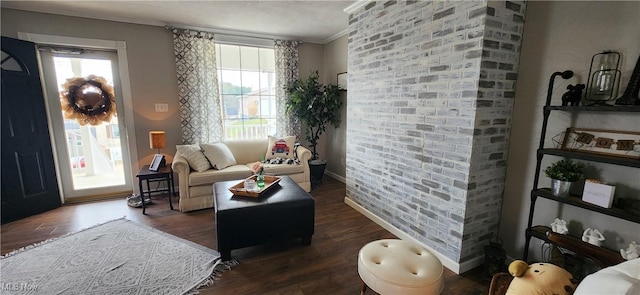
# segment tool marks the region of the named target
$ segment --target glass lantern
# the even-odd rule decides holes
[[[610,50],[595,54],[592,58],[587,85],[587,91],[585,97],[585,99],[591,103],[588,105],[609,105],[605,102],[615,99],[618,93],[621,73],[618,68],[620,61],[620,54]]]

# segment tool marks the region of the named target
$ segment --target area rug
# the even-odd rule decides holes
[[[0,293],[5,294],[197,294],[199,287],[212,284],[218,275],[229,268],[229,264],[220,263],[220,254],[216,251],[138,223],[123,218],[102,224],[52,240],[47,241],[9,253],[0,259]]]

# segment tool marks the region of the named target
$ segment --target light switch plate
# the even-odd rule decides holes
[[[155,106],[155,111],[158,112],[168,112],[168,104],[164,103],[156,103]]]

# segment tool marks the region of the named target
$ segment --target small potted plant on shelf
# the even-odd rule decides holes
[[[291,96],[286,103],[286,107],[287,113],[298,118],[303,126],[305,138],[309,145],[312,151],[312,157],[309,163],[311,178],[311,184],[313,188],[321,182],[327,162],[320,159],[316,149],[320,136],[326,129],[326,125],[330,124],[337,128],[340,123],[340,115],[339,110],[342,105],[340,98],[340,89],[337,85],[331,84],[323,85],[318,81],[319,77],[318,71],[313,71],[308,78],[296,80],[287,90]]]
[[[547,167],[544,171],[546,175],[552,179],[551,188],[553,195],[558,196],[565,196],[569,195],[569,191],[572,183],[582,179],[584,175],[584,166],[580,164],[572,162],[571,160],[560,160]]]

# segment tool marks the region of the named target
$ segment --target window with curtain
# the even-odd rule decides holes
[[[223,44],[216,44],[217,68],[219,89],[225,140],[240,139],[263,139],[276,133],[276,77],[274,48],[268,48]]]

